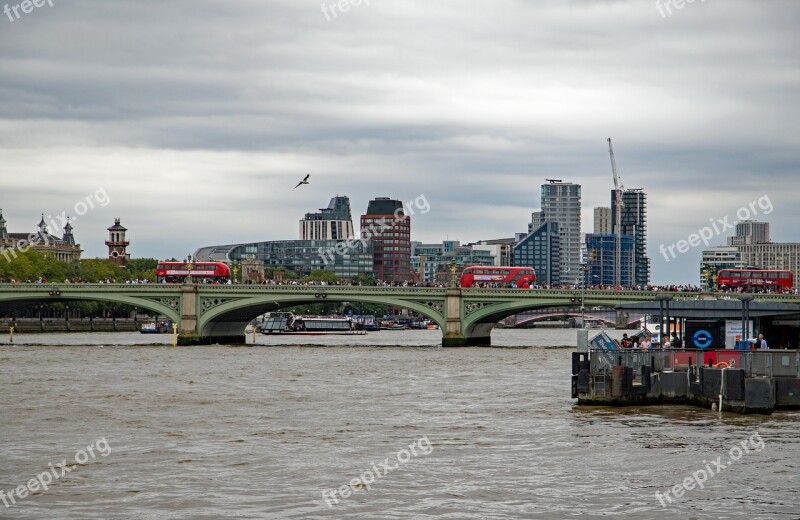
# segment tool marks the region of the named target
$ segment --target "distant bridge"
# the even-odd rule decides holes
[[[440,326],[443,333],[442,346],[490,345],[492,330],[498,321],[527,310],[557,307],[574,307],[576,299],[583,295],[580,290],[546,289],[503,289],[406,287],[269,285],[137,284],[0,284],[0,313],[44,303],[76,301],[93,301],[126,304],[164,315],[179,325],[181,344],[245,343],[244,328],[252,319],[263,313],[293,306],[327,302],[357,302],[382,304],[408,309],[424,315]],[[583,296],[585,305],[607,307],[628,303],[654,301],[659,292],[587,290]],[[800,295],[774,294],[753,294],[755,300],[800,303]],[[692,300],[700,298],[698,293],[668,293],[676,300]]]
[[[505,325],[511,327],[520,327],[540,321],[563,317],[578,318],[582,317],[586,320],[599,321],[611,326],[622,327],[630,327],[639,322],[643,316],[641,313],[633,313],[626,311],[618,311],[612,308],[598,309],[584,309],[583,313],[582,311],[573,307],[564,309],[545,309],[529,310],[508,318],[504,321]]]

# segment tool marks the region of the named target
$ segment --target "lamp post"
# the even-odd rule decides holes
[[[187,268],[188,274],[186,279],[186,283],[188,284],[192,284],[193,282],[192,273],[191,273],[193,265],[192,264],[192,256],[188,254],[187,259]]]
[[[452,263],[450,267],[451,277],[451,287],[455,288],[456,286],[457,288],[456,279],[456,274],[457,268],[455,264],[456,263]]]
[[[237,284],[238,282],[238,274],[239,270],[237,266],[235,264],[232,270],[233,272],[233,284]]]

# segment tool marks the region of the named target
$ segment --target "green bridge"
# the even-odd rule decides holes
[[[195,284],[175,285],[153,284],[52,284],[0,284],[0,316],[19,308],[48,303],[75,301],[109,302],[139,307],[167,317],[179,326],[180,344],[240,344],[245,342],[244,329],[251,320],[263,313],[293,306],[327,302],[359,302],[383,304],[411,310],[426,316],[440,327],[443,333],[443,346],[491,345],[491,330],[503,318],[531,309],[559,307],[575,307],[577,299],[583,297],[585,306],[612,306],[629,303],[654,301],[660,292],[587,290],[541,289],[502,289],[346,286],[328,285],[307,286],[297,285],[209,285]],[[756,300],[786,303],[800,303],[800,295],[778,294],[754,294]],[[696,293],[669,293],[674,300],[695,300],[701,296]],[[732,297],[736,295],[727,294],[718,296]]]

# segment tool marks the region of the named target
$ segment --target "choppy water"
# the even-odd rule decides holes
[[[163,346],[131,346],[144,338],[136,333],[18,336],[12,348],[3,337],[0,356],[0,489],[9,491],[90,445],[95,447],[95,457],[9,508],[0,503],[0,518],[162,519],[249,518],[552,518],[612,516],[622,518],[797,518],[800,514],[798,483],[800,413],[781,412],[770,416],[737,416],[684,407],[578,408],[569,395],[570,350],[539,347],[575,344],[575,330],[494,331],[495,345],[538,347],[525,349],[441,349],[439,331],[382,332],[354,338],[313,338],[316,343],[374,345],[357,347],[311,348],[284,346],[171,348]],[[655,497],[721,456],[724,464],[729,458],[729,447],[758,438],[764,447],[757,451],[755,441],[741,459],[664,508]],[[389,458],[400,466],[329,508],[321,492],[347,484]],[[433,448],[399,465],[396,454],[424,436]],[[105,457],[98,451],[104,438],[112,451]],[[169,341],[168,336],[147,336],[144,341]],[[262,346],[274,339],[259,337]]]

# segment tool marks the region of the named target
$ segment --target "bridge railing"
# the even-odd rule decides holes
[[[75,283],[65,283],[51,282],[46,284],[32,283],[8,284],[0,284],[0,291],[35,292],[42,292],[46,293],[57,290],[84,290],[89,289],[93,291],[118,291],[122,289],[145,292],[157,291],[166,292],[174,292],[181,287],[177,285],[161,284],[125,284]]]
[[[231,291],[240,292],[284,292],[288,291],[300,293],[321,293],[325,292],[336,293],[350,293],[354,292],[371,293],[383,293],[390,292],[427,295],[444,295],[445,288],[423,287],[401,287],[330,285],[268,285],[250,284],[222,285],[207,284],[198,286],[204,291],[217,292],[227,292]]]
[[[320,292],[343,293],[354,292],[384,294],[389,293],[425,296],[442,296],[447,288],[435,287],[324,285],[267,285],[245,284],[228,285],[212,284],[194,284],[200,291],[217,293],[232,292],[247,292],[262,293],[277,292],[316,293]],[[588,299],[613,301],[628,300],[647,301],[654,300],[657,295],[666,294],[666,291],[622,291],[587,289],[585,293],[578,289],[461,288],[462,297],[489,299],[493,298],[524,297],[576,298],[584,296]],[[150,284],[50,282],[46,284],[28,283],[0,284],[0,291],[48,291],[57,289],[115,291],[122,289],[141,292],[148,291],[172,292],[183,286],[179,284]],[[668,292],[675,300],[688,300],[713,299],[738,301],[740,295],[733,293],[712,293]],[[800,294],[751,293],[756,301],[769,301],[800,302]]]

